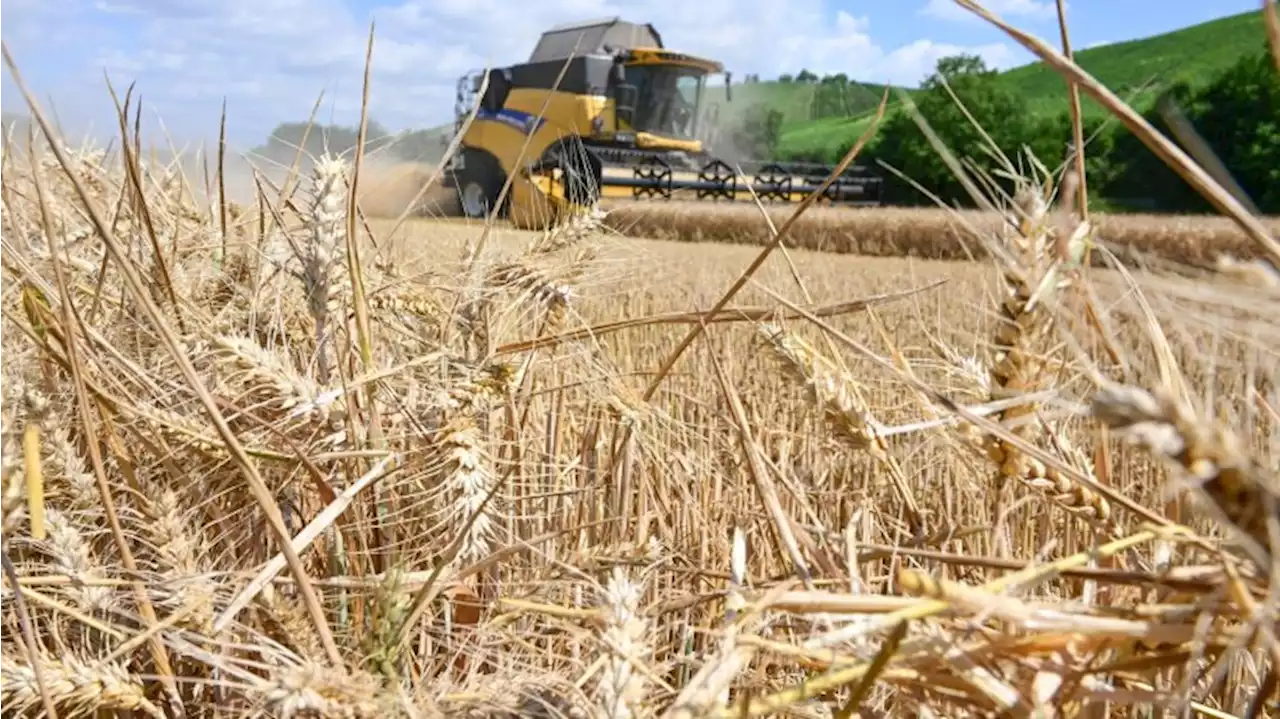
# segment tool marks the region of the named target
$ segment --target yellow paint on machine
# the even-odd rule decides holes
[[[562,181],[529,169],[558,145],[585,139],[596,145],[610,145],[652,152],[681,152],[696,156],[705,151],[690,122],[678,126],[665,119],[675,97],[683,97],[680,117],[700,117],[705,75],[724,73],[723,63],[664,48],[656,31],[646,40],[628,42],[620,36],[604,43],[605,34],[622,21],[614,20],[601,24],[555,28],[545,33],[538,47],[548,44],[545,53],[536,48],[529,62],[547,63],[557,56],[558,32],[595,32],[595,44],[580,53],[575,44],[574,56],[613,56],[611,73],[619,68],[642,68],[634,80],[619,80],[610,73],[607,88],[584,88],[582,76],[575,76],[575,92],[523,86],[499,87],[500,99],[488,94],[487,111],[476,117],[461,140],[469,154],[463,172],[472,158],[483,167],[491,162],[511,184],[507,212],[514,226],[527,229],[541,229],[563,217],[567,202]],[[491,201],[496,192],[485,169],[478,176],[463,179],[471,213],[477,212],[481,201]],[[697,92],[692,98],[675,89],[676,76],[696,78]],[[599,193],[605,198],[635,197],[631,187],[605,187]],[[618,99],[635,104],[631,114],[618,111]],[[573,161],[576,148],[568,143],[564,157]],[[666,66],[678,74],[660,76],[656,74]],[[625,119],[646,117],[634,127]],[[476,190],[488,196],[478,202]],[[803,197],[793,193],[791,202]],[[664,118],[655,124],[654,115]],[[750,193],[738,193],[747,200]]]

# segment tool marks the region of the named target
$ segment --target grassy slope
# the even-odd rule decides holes
[[[873,109],[851,117],[836,117],[784,126],[780,145],[781,152],[788,157],[809,156],[830,157],[848,138],[857,138],[866,130],[874,113]]]
[[[757,103],[763,103],[781,111],[784,117],[782,133],[784,153],[794,155],[801,152],[823,152],[834,141],[837,146],[848,135],[856,137],[866,126],[884,91],[884,87],[866,83],[856,83],[862,90],[849,93],[851,115],[846,117],[830,117],[814,120],[809,117],[817,86],[812,84],[763,82],[755,84],[734,86],[732,104],[721,106],[721,113],[740,112]]]
[[[810,117],[810,111],[817,86],[812,84],[765,82],[754,84],[734,84],[732,106],[740,110],[757,103],[768,104],[784,113],[784,126],[802,128],[813,123]],[[859,88],[849,93],[850,112],[857,116],[875,108],[883,91],[883,87],[865,83],[854,83]],[[712,99],[716,99],[714,88],[710,94]],[[728,108],[722,108],[723,113]]]
[[[1137,92],[1142,85],[1153,82],[1165,85],[1180,81],[1196,84],[1202,83],[1228,67],[1244,54],[1255,50],[1265,37],[1260,10],[1223,18],[1161,35],[1083,50],[1076,53],[1076,60],[1088,71],[1140,110],[1154,99],[1155,91]],[[784,126],[781,147],[784,156],[815,153],[831,156],[842,145],[865,131],[870,113],[865,109],[849,118],[827,118],[811,122],[799,116]],[[1042,62],[1009,69],[1000,76],[1007,87],[1026,99],[1037,114],[1054,114],[1066,111],[1066,97],[1062,79]],[[774,83],[762,83],[754,87],[762,100],[788,99],[805,86],[791,87]],[[1101,113],[1102,109],[1085,99],[1085,114]],[[775,94],[770,88],[786,88],[793,95]],[[782,105],[780,109],[788,112],[793,106]]]
[[[1255,11],[1226,17],[1160,35],[1083,50],[1076,53],[1076,63],[1115,90],[1134,89],[1151,81],[1166,85],[1182,81],[1195,85],[1204,83],[1233,64],[1244,54],[1256,51],[1265,36],[1261,12]],[[1036,103],[1047,111],[1063,111],[1066,106],[1063,80],[1052,70],[1040,62],[1011,69],[1002,74],[1002,79],[1008,88]]]
[[[754,104],[763,103],[781,111],[784,116],[784,123],[789,125],[807,121],[810,107],[814,93],[814,86],[791,83],[768,82],[755,84],[734,84],[732,103],[725,103],[715,88],[710,88],[706,95],[712,102],[719,101],[721,105],[721,112],[740,111]]]

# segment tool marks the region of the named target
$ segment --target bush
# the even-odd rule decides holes
[[[935,71],[913,97],[919,111],[943,142],[959,156],[969,156],[977,165],[990,169],[993,160],[978,150],[985,143],[977,128],[968,120],[947,91],[947,85],[978,123],[1002,149],[1008,151],[1035,137],[1035,123],[1024,102],[1001,86],[996,72],[986,67],[981,57],[961,55],[940,60]],[[869,149],[871,153],[924,187],[948,200],[954,199],[964,206],[971,203],[958,180],[941,160],[913,118],[906,111],[897,111],[887,118]],[[929,198],[904,182],[895,178],[885,184],[885,201],[894,204],[916,205],[933,203]],[[840,150],[842,156],[852,145],[852,141]],[[1061,157],[1063,148],[1060,144],[1055,156]]]
[[[739,152],[745,153],[753,158],[771,159],[776,156],[784,116],[782,112],[763,103],[757,103],[747,108],[744,114],[741,125],[733,131],[731,137],[734,148]]]
[[[1198,91],[1182,83],[1169,88],[1154,109],[1146,113],[1146,119],[1169,137],[1175,138],[1159,109],[1166,106],[1176,106],[1262,212],[1268,214],[1280,213],[1280,79],[1264,47],[1259,52],[1246,56]],[[1117,169],[1100,188],[1105,196],[1122,200],[1136,197],[1149,198],[1151,209],[1162,212],[1213,212],[1212,207],[1125,128],[1118,128],[1110,159]]]
[[[1177,106],[1263,214],[1280,213],[1280,80],[1265,46],[1246,56],[1201,88],[1181,82],[1166,87],[1155,107],[1145,113],[1146,120],[1169,137],[1174,137],[1160,109]],[[913,96],[917,108],[949,149],[990,172],[995,162],[981,149],[986,143],[946,90],[944,81],[1003,152],[1010,156],[1025,145],[1048,167],[1056,168],[1065,160],[1072,137],[1070,115],[1066,111],[1040,118],[976,57],[958,56],[940,59],[935,72]],[[1117,120],[1085,117],[1086,165],[1090,188],[1108,207],[1169,213],[1211,212],[1213,208]],[[874,155],[941,198],[965,206],[971,204],[966,193],[906,111],[891,112],[860,162]],[[885,203],[906,205],[932,204],[932,200],[907,183],[891,175],[886,182]],[[854,144],[852,138],[828,161],[839,159]]]
[[[1201,106],[1210,110],[1194,120],[1203,135],[1215,139],[1211,143],[1244,189],[1264,213],[1280,212],[1280,77],[1273,65],[1269,54],[1265,49],[1242,59],[1203,91],[1200,96]]]

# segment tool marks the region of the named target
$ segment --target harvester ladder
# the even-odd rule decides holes
[[[485,72],[484,70],[473,70],[459,78],[456,88],[454,134],[461,133],[466,119],[475,105]]]
[[[702,116],[699,120],[698,130],[699,140],[705,149],[716,148],[720,137],[720,111],[721,107],[718,102],[711,102],[705,108]]]

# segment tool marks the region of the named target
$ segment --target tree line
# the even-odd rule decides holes
[[[1145,119],[1171,139],[1177,139],[1168,122],[1173,109],[1193,128],[1262,213],[1280,213],[1280,78],[1265,44],[1198,88],[1180,82],[1159,89],[1159,99],[1144,112]],[[915,105],[947,147],[991,173],[996,163],[981,150],[984,139],[947,92],[949,88],[1002,151],[1011,156],[1024,146],[1050,169],[1068,160],[1072,135],[1069,111],[1041,114],[1000,82],[999,74],[971,55],[940,59],[934,72],[912,96]],[[1212,212],[1212,207],[1121,124],[1096,107],[1085,113],[1086,169],[1092,201],[1109,210],[1172,213]],[[948,201],[971,205],[970,199],[914,121],[905,111],[891,112],[860,160],[861,164],[882,161]],[[899,205],[926,205],[934,200],[887,172],[884,202]],[[766,136],[755,139],[754,147],[778,147],[778,128],[765,122],[749,128]],[[857,139],[851,137],[829,157],[787,157],[782,159],[836,163]]]
[[[350,155],[358,142],[358,127],[311,124],[300,122],[286,122],[278,125],[271,132],[266,142],[253,150],[254,154],[284,163],[289,163],[301,147],[305,156],[319,157],[324,152]],[[366,129],[364,153],[409,162],[436,162],[443,156],[445,145],[442,141],[443,133],[438,129],[417,130],[393,133],[371,118]]]
[[[819,76],[807,70],[801,70],[797,75],[783,74],[777,79],[780,84],[808,85],[813,88],[808,110],[809,120],[815,120],[833,117],[845,117],[858,114],[876,106],[880,96],[880,89],[871,89],[866,85],[850,78],[844,72]]]
[[[1169,138],[1177,138],[1168,125],[1169,109],[1175,109],[1200,136],[1262,213],[1280,214],[1280,79],[1265,43],[1201,86],[1176,83],[1159,89],[1159,102],[1145,104],[1144,118]],[[987,135],[1010,157],[1025,147],[1050,169],[1068,160],[1072,131],[1068,110],[1046,115],[1043,102],[1034,105],[1004,86],[998,73],[974,55],[942,58],[920,88],[910,94],[915,105],[944,144],[990,174],[998,167],[982,149],[985,140],[951,97],[952,92]],[[1212,207],[1118,122],[1085,99],[1086,170],[1092,203],[1109,210],[1172,213],[1213,212]],[[912,118],[904,111],[891,111],[860,159],[860,164],[885,163],[944,200],[970,206],[971,200]],[[797,160],[835,164],[857,140],[852,136],[827,156],[787,155],[780,142],[784,115],[777,107],[761,102],[748,107],[726,137],[739,151],[761,160]],[[356,146],[357,127],[313,126],[303,143],[305,123],[281,123],[256,153],[284,161],[291,160],[298,146],[315,157],[325,150],[346,153]],[[366,151],[406,161],[437,162],[445,150],[441,130],[420,130],[393,134],[372,120],[367,131]],[[796,76],[783,76],[779,81],[815,84],[814,111],[819,117],[856,115],[864,112],[868,89],[842,75],[820,77],[804,70]],[[897,205],[932,205],[931,197],[886,171],[885,203]],[[864,107],[849,109],[855,101]]]
[[[0,128],[6,138],[11,137],[16,142],[25,142],[30,125],[30,121],[28,117],[19,113],[4,112],[0,114]]]

